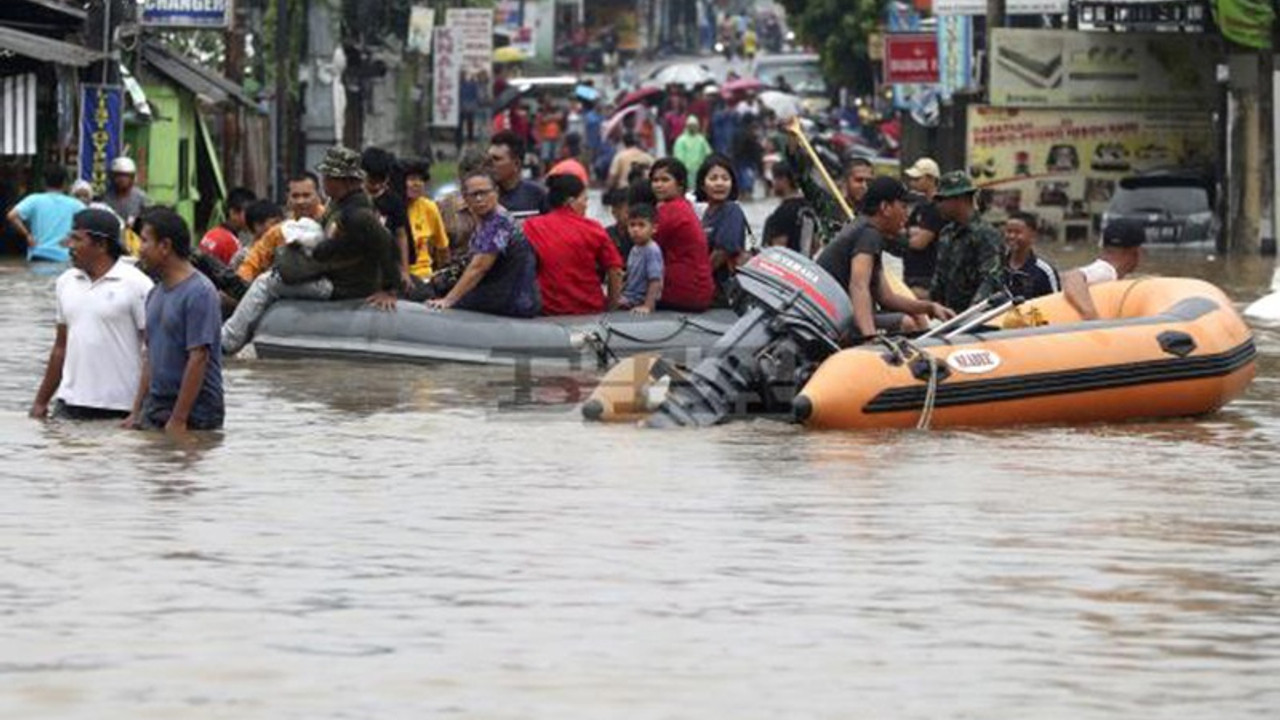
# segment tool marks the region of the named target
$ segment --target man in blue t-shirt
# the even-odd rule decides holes
[[[16,205],[8,214],[8,220],[27,243],[27,259],[57,262],[66,262],[69,258],[68,250],[63,244],[72,229],[73,216],[86,207],[83,203],[65,192],[68,177],[65,168],[56,164],[45,172],[45,191],[29,195]]]
[[[219,296],[211,281],[193,267],[190,261],[192,246],[190,233],[184,221],[172,209],[160,207],[142,211],[139,254],[142,265],[159,280],[146,300],[147,361],[133,412],[126,421],[130,425],[181,433],[189,429],[208,430],[221,428],[224,420],[224,403],[221,367],[221,316]]]

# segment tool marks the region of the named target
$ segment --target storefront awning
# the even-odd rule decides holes
[[[41,61],[77,67],[85,67],[102,58],[102,54],[95,50],[46,37],[25,32],[0,25],[0,49]]]
[[[195,62],[154,43],[147,43],[143,48],[143,59],[159,72],[190,91],[208,98],[216,103],[236,102],[252,109],[257,109],[257,103],[232,81],[213,71],[199,65]]]

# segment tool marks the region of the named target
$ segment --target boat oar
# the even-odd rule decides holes
[[[796,137],[799,143],[814,165],[828,190],[835,199],[847,219],[851,221],[855,218],[855,213],[846,200],[843,193],[829,174],[824,164],[817,154],[803,130],[797,116],[787,125],[786,130]],[[895,294],[912,298],[916,297],[902,279],[891,273],[885,271],[883,275],[888,281],[890,287]]]
[[[971,306],[967,309],[916,338],[916,340],[925,340],[937,336],[949,336],[952,329],[964,324],[973,318],[988,312],[997,307],[1001,307],[1001,312],[1006,311],[1011,304],[1009,296],[1002,292],[991,296]]]

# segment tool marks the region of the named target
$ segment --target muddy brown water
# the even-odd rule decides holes
[[[104,425],[39,424],[25,419],[52,336],[52,276],[6,259],[0,269],[0,718],[601,718],[1025,718],[1274,718],[1280,703],[1280,384],[1280,333],[1259,329],[1259,377],[1244,396],[1212,417],[1089,427],[1017,428],[990,432],[806,433],[763,419],[699,432],[653,433],[583,424],[569,405],[512,410],[502,402],[510,371],[453,366],[360,365],[354,362],[229,362],[227,430],[185,445]],[[1270,285],[1271,261],[1152,252],[1146,270],[1209,278],[1243,304]],[[1066,264],[1082,260],[1088,249],[1046,248]]]

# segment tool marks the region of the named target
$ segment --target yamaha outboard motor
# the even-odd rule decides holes
[[[790,401],[820,362],[839,349],[839,340],[852,327],[853,311],[846,291],[817,264],[799,253],[783,248],[768,248],[738,271],[741,317],[708,352],[707,356],[689,373],[673,378],[666,400],[647,421],[648,427],[710,426],[749,411],[771,411],[790,412]]]

